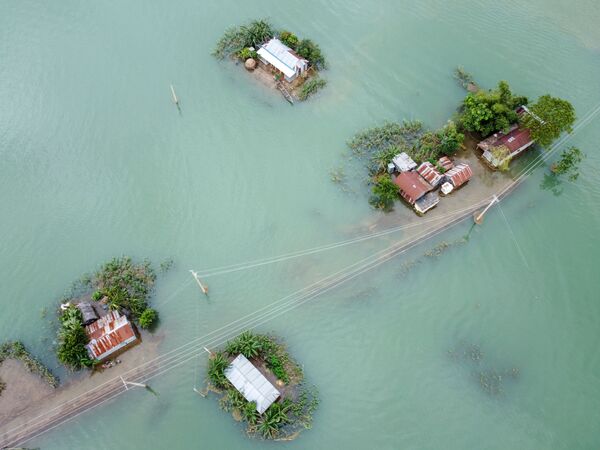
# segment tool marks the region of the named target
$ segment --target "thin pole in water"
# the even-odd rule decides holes
[[[173,85],[171,83],[170,87],[172,95],[173,102],[177,105],[179,106],[179,101],[176,95]]]
[[[203,284],[199,278],[197,272],[190,270],[190,272],[196,281],[200,288],[203,293],[203,294],[208,295],[208,287]]]
[[[494,203],[499,202],[499,201],[496,195],[494,195],[489,205],[480,213],[479,214],[475,213],[474,218],[474,222],[479,225],[483,222],[483,219],[485,214]]]

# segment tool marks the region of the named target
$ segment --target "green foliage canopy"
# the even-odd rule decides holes
[[[485,137],[495,132],[508,129],[511,124],[518,121],[518,116],[515,111],[518,106],[525,105],[529,102],[526,97],[518,96],[513,95],[507,82],[501,80],[496,89],[487,91],[481,90],[475,93],[469,93],[465,98],[463,102],[463,111],[461,117],[461,124],[466,130],[479,133]]]
[[[57,356],[60,362],[64,364],[73,370],[78,370],[84,367],[89,367],[93,365],[93,360],[90,359],[85,346],[88,342],[88,338],[83,327],[83,321],[81,313],[75,306],[70,306],[64,312],[60,319],[61,323],[61,327],[58,333],[58,341]]]
[[[314,67],[318,69],[326,69],[326,62],[324,57],[319,46],[310,39],[303,39],[297,44],[296,51],[298,55],[308,60],[310,64]]]
[[[158,319],[158,312],[151,308],[146,308],[143,312],[139,318],[139,323],[141,328],[145,329],[149,329],[155,324]]]
[[[573,123],[575,122],[576,116],[574,108],[569,101],[547,95],[543,95],[536,103],[530,107],[531,114],[524,115],[522,122],[525,127],[530,129],[532,138],[539,144],[547,149],[563,132],[571,132]]]

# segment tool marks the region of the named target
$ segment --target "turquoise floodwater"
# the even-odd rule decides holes
[[[348,161],[344,142],[358,129],[389,119],[418,118],[433,127],[444,123],[464,94],[452,78],[453,67],[462,63],[486,88],[505,78],[516,91],[534,98],[546,92],[571,100],[582,118],[600,104],[600,3],[594,0],[565,3],[559,0],[505,1],[271,1],[245,2],[143,1],[53,2],[1,0],[0,5],[0,281],[0,339],[20,338],[55,369],[39,310],[55,301],[72,281],[112,256],[123,254],[160,261],[173,256],[176,265],[158,284],[155,301],[162,317],[163,353],[269,304],[390,244],[389,237],[264,267],[210,278],[211,301],[201,299],[187,272],[305,249],[368,232],[364,226],[380,217],[367,205],[368,187],[353,178],[354,193],[346,193],[330,180],[329,171],[342,165],[359,178],[356,162]],[[587,449],[600,447],[599,257],[600,197],[600,119],[595,119],[570,140],[588,153],[577,183],[563,182],[556,194],[541,187],[547,168],[540,168],[472,233],[468,243],[406,268],[440,240],[453,241],[469,231],[466,223],[392,261],[259,326],[282,336],[322,395],[313,427],[294,442],[274,444],[248,440],[239,426],[211,400],[193,395],[194,372],[205,370],[205,358],[181,365],[153,381],[158,398],[134,390],[29,443],[46,449],[189,448],[257,448],[364,449]],[[328,86],[318,97],[292,108],[276,94],[252,83],[241,68],[213,59],[209,52],[225,27],[263,16],[320,43],[329,61]],[[493,397],[482,390],[472,363],[451,358],[448,351],[477,343],[484,353],[481,370],[519,368],[518,378],[505,378],[503,394]],[[171,82],[181,99],[181,115],[170,101]]]

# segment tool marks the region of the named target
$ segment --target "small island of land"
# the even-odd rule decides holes
[[[311,428],[312,414],[318,404],[316,389],[305,387],[303,383],[304,375],[300,366],[291,358],[282,344],[272,336],[257,334],[247,331],[226,344],[224,349],[211,354],[208,366],[208,390],[222,394],[219,403],[224,410],[232,413],[234,418],[247,424],[247,434],[274,440],[291,440],[298,436],[302,429]]]
[[[222,59],[228,56],[237,61],[243,62],[246,69],[256,78],[271,88],[279,90],[288,102],[292,104],[297,100],[305,100],[326,85],[326,80],[320,78],[318,72],[326,68],[326,62],[319,46],[310,39],[301,39],[295,34],[286,30],[278,31],[265,19],[253,21],[244,25],[227,29],[224,34],[218,42],[213,54],[217,58]]]
[[[440,196],[447,196],[466,185],[473,178],[490,178],[485,172],[495,171],[508,172],[510,162],[536,145],[547,150],[563,132],[570,132],[575,119],[575,110],[568,101],[548,95],[541,96],[536,103],[530,105],[526,97],[513,94],[507,82],[501,81],[496,89],[486,90],[480,89],[468,73],[459,68],[455,74],[463,87],[469,91],[461,104],[455,117],[437,130],[429,131],[418,121],[390,122],[358,133],[347,143],[354,154],[365,159],[372,186],[371,205],[390,212],[399,196],[421,216],[440,203]],[[552,172],[557,175],[568,174],[571,181],[577,177],[576,166],[583,157],[579,149],[571,148],[561,154],[560,161],[552,166]],[[494,184],[500,189],[507,183],[496,177],[496,181],[482,187],[478,182],[477,191],[470,196],[482,202],[491,195],[489,185]]]

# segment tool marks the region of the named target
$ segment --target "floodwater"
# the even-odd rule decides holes
[[[0,339],[20,339],[65,379],[49,351],[53,336],[41,309],[52,307],[71,282],[113,256],[124,254],[159,262],[172,256],[175,267],[159,279],[154,301],[161,314],[162,354],[264,308],[257,330],[278,333],[304,367],[309,382],[319,387],[321,400],[312,429],[303,433],[289,448],[582,449],[599,447],[600,352],[597,343],[600,315],[598,284],[600,202],[598,117],[580,129],[570,142],[588,153],[578,181],[549,188],[541,166],[461,243],[471,224],[466,222],[378,267],[291,309],[275,310],[267,306],[402,239],[404,232],[268,265],[207,278],[211,293],[207,301],[187,273],[282,254],[345,240],[369,232],[370,224],[402,225],[402,214],[383,217],[369,207],[358,161],[349,158],[344,143],[356,130],[387,120],[420,119],[433,128],[445,123],[464,94],[452,78],[452,69],[461,63],[486,88],[505,78],[516,91],[534,98],[547,92],[570,99],[582,119],[600,103],[600,4],[593,0],[565,3],[558,0],[508,1],[378,1],[143,2],[0,1],[0,279]],[[204,399],[191,391],[201,381],[207,358],[176,353],[170,370],[150,382],[159,397],[135,389],[28,443],[46,449],[85,448],[262,448],[266,443],[247,439],[241,426],[219,409],[215,398]],[[291,107],[279,95],[251,82],[240,67],[213,59],[209,52],[225,27],[263,16],[319,43],[329,60],[328,87],[313,100]],[[330,180],[330,171],[342,166],[349,177],[348,190]],[[181,100],[181,115],[170,101],[171,82]]]

